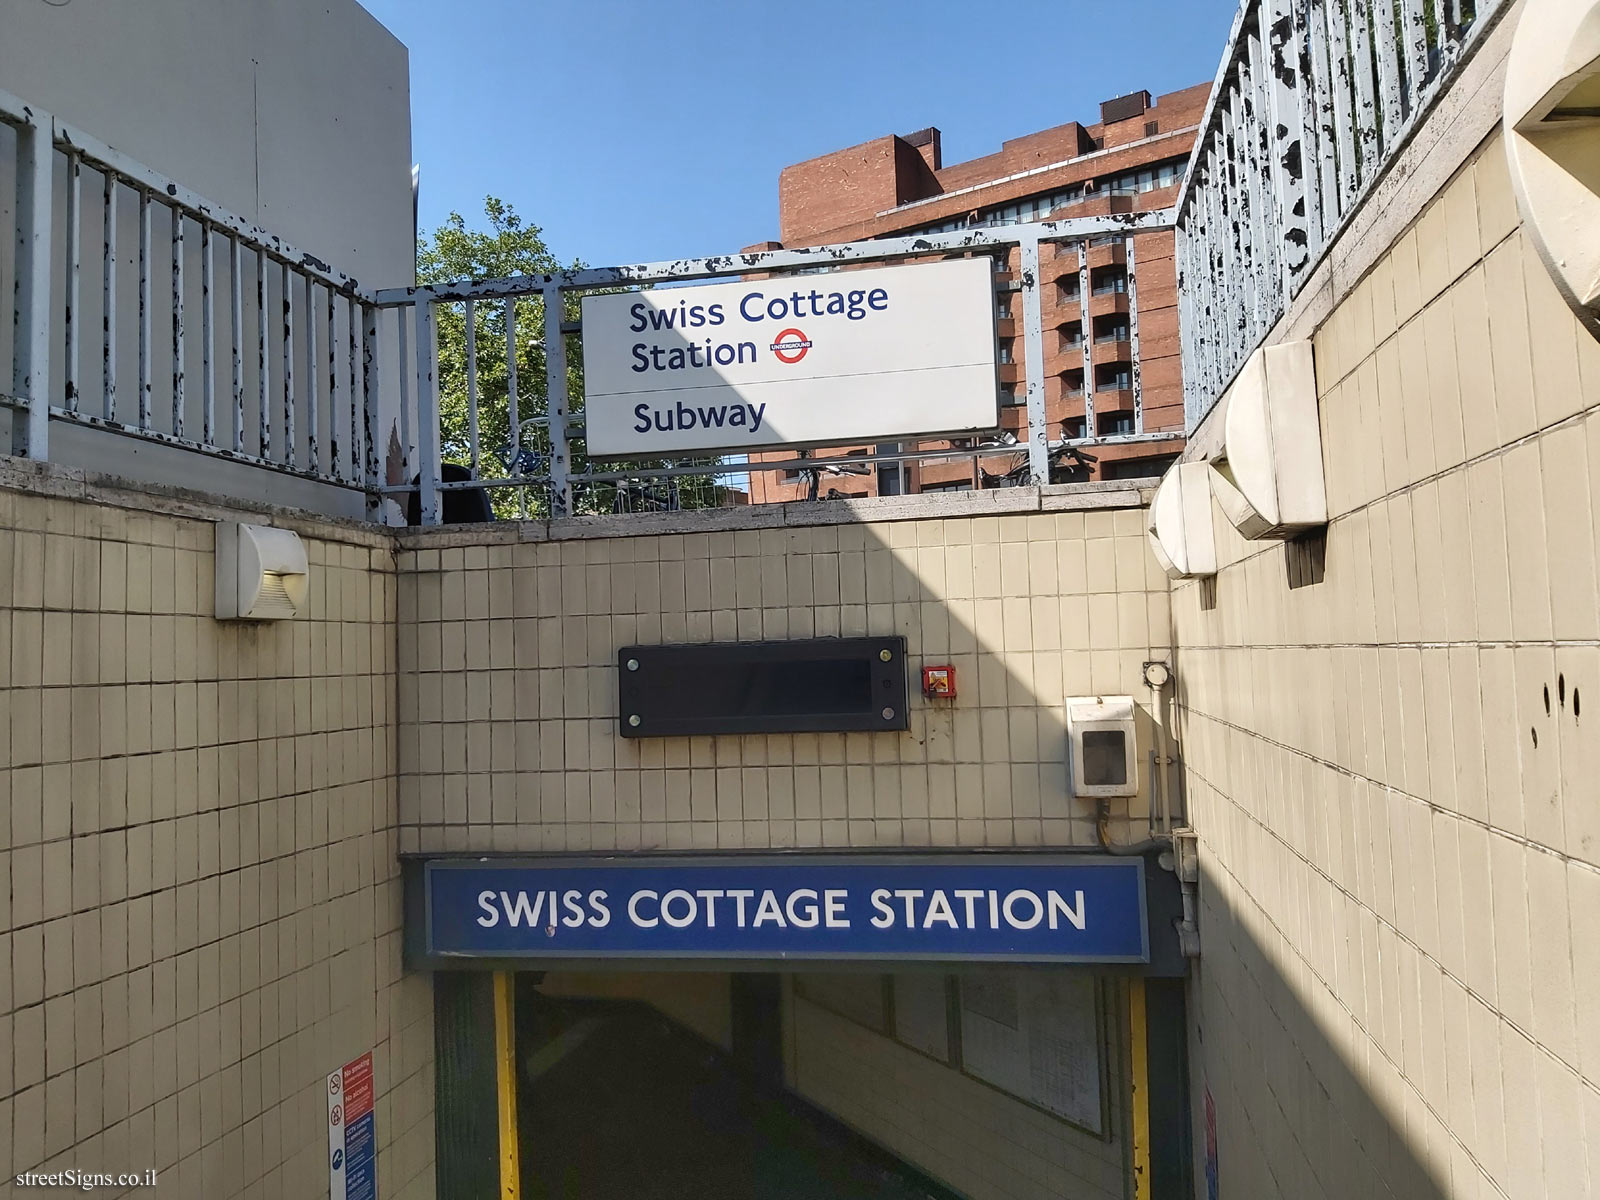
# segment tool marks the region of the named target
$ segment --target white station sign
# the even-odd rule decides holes
[[[586,444],[590,455],[599,458],[865,442],[993,429],[999,424],[991,260],[983,258],[583,297]]]

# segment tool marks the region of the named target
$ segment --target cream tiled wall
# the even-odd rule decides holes
[[[872,1031],[795,993],[791,977],[786,983],[790,1087],[909,1162],[973,1200],[1124,1200],[1128,1143],[1122,1133],[1126,1118],[1126,1077],[1116,1053],[1109,1053],[1107,1136],[1087,1133],[881,1034]]]
[[[485,532],[482,544],[460,544],[466,533],[409,534],[399,555],[401,842],[402,850],[564,850],[743,847],[1088,845],[1095,841],[1093,810],[1067,797],[1062,699],[1075,694],[1133,694],[1143,706],[1142,661],[1167,654],[1169,621],[1167,586],[1143,542],[1141,508],[1129,508],[524,542],[503,530]],[[920,663],[954,663],[960,695],[951,703],[914,699],[909,733],[627,740],[617,731],[616,652],[628,644],[899,633],[907,636],[913,677]],[[1136,841],[1148,827],[1149,782],[1141,760],[1142,796],[1115,809],[1112,837]]]
[[[121,1172],[158,1168],[160,1196],[273,1198],[327,1194],[324,1073],[369,1048],[375,1052],[380,1177],[384,1197],[432,1197],[432,1001],[426,978],[402,976],[394,804],[393,627],[397,591],[391,548],[382,535],[333,526],[303,527],[311,562],[307,619],[254,626],[214,621],[212,521],[151,510],[151,497],[95,500],[0,490],[0,1176],[50,1168]]]
[[[1316,333],[1314,344],[1330,505],[1325,580],[1291,591],[1281,545],[1241,542],[1218,512],[1221,570],[1212,589],[1188,582],[1173,591],[1189,805],[1202,840],[1202,961],[1194,993],[1194,1082],[1216,1099],[1224,1197],[1576,1197],[1600,1193],[1600,738],[1600,620],[1593,485],[1600,474],[1600,348],[1566,308],[1519,223],[1499,134],[1485,141]]]

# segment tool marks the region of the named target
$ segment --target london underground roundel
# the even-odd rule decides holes
[[[790,327],[780,332],[769,348],[780,361],[790,365],[801,361],[813,344],[800,329]]]

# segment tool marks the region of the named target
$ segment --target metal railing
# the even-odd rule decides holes
[[[419,455],[415,483],[386,491],[419,494],[421,523],[439,523],[445,493],[470,489],[512,489],[521,512],[556,517],[628,505],[638,496],[642,506],[686,476],[715,492],[719,481],[756,475],[827,471],[857,473],[886,464],[1003,456],[1020,462],[985,477],[1010,482],[1049,482],[1052,462],[1097,438],[1051,439],[1047,428],[1039,245],[1076,240],[1084,252],[1090,238],[1111,236],[1123,241],[1132,264],[1134,234],[1172,228],[1173,210],[1117,214],[832,245],[605,268],[574,269],[546,275],[450,283],[378,292],[379,303],[410,308],[401,332],[414,331]],[[581,324],[578,301],[582,293],[755,275],[809,274],[867,264],[975,255],[996,257],[996,289],[1021,291],[1027,421],[1025,440],[999,436],[945,449],[909,449],[863,455],[830,451],[787,458],[704,457],[637,464],[589,462],[583,452],[583,412],[568,368],[578,354]],[[488,396],[478,369],[485,312],[492,314],[494,347],[507,346],[505,380]],[[443,321],[466,340],[465,362],[441,363],[438,331]],[[1135,372],[1136,433],[1117,442],[1175,440],[1179,431],[1144,432]],[[482,432],[489,426],[504,432],[504,444],[485,449]],[[519,375],[519,356],[539,372],[533,388]],[[445,463],[457,462],[471,478],[444,479]],[[531,322],[542,350],[530,355],[524,330]],[[1130,336],[1137,338],[1137,310],[1129,287]],[[1014,284],[1008,261],[1012,249],[1018,253]],[[441,399],[452,414],[447,426],[441,423]],[[1092,353],[1084,346],[1084,366],[1092,365]],[[497,471],[484,469],[491,457],[498,460]],[[441,375],[451,376],[442,394]]]
[[[1132,272],[1134,234],[1172,229],[1175,210],[1113,214],[871,241],[370,292],[328,265],[46,113],[0,91],[0,152],[15,161],[15,319],[0,328],[2,410],[10,410],[10,452],[49,460],[52,428],[84,427],[329,484],[364,496],[367,514],[377,516],[384,496],[415,504],[422,523],[440,522],[446,493],[480,488],[512,499],[510,512],[536,516],[699,506],[738,498],[738,480],[829,479],[919,463],[949,484],[952,460],[968,464],[976,487],[1003,486],[1082,476],[1087,445],[1175,441],[1183,432],[1144,430],[1137,360],[1138,310]],[[1021,320],[1025,429],[893,447],[598,463],[585,455],[581,387],[581,297],[583,293],[759,275],[815,274],[863,265],[969,256],[993,257],[995,289]],[[1125,248],[1135,424],[1132,435],[1096,437],[1092,385],[1083,392],[1085,436],[1070,437],[1047,421],[1040,244],[1076,243],[1079,317],[1088,322],[1088,246],[1109,241]],[[1094,348],[1086,339],[1071,346],[1092,381]],[[487,375],[480,360],[488,341],[504,348]],[[392,418],[397,449],[380,444]]]
[[[1176,245],[1186,425],[1192,431],[1285,311],[1322,256],[1487,30],[1509,5],[1509,0],[1244,0],[1235,20],[1179,196]]]
[[[68,423],[161,443],[367,493],[369,513],[378,499],[379,307],[349,277],[50,115],[0,91],[0,145],[14,138],[17,186],[15,335],[9,347],[11,385],[0,405],[13,410],[11,452],[40,460],[49,458],[51,423]]]

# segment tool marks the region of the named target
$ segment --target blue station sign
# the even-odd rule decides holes
[[[430,957],[573,960],[586,958],[1054,962],[1149,962],[1143,859],[1087,855],[969,855],[705,858],[646,857],[573,860],[433,859],[423,864],[424,953]]]

